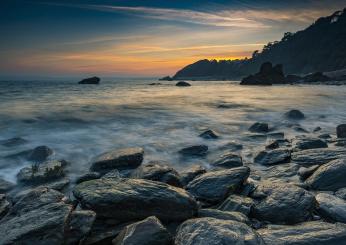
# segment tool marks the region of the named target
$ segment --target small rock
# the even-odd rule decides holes
[[[279,164],[289,162],[291,157],[291,151],[288,149],[275,149],[273,150],[267,150],[259,152],[255,157],[254,160],[255,163],[268,166],[271,165]]]
[[[272,150],[282,147],[290,147],[290,142],[288,140],[284,139],[278,139],[270,141],[268,145],[266,145],[265,149],[268,150]]]
[[[204,145],[194,145],[196,146],[192,146],[184,148],[179,151],[180,154],[184,156],[203,156],[207,154],[208,150],[208,146]]]
[[[252,125],[249,129],[249,131],[253,132],[262,133],[267,133],[269,131],[269,127],[267,123],[256,122],[256,123]]]
[[[336,129],[337,137],[340,138],[346,138],[346,124],[340,124],[342,125],[338,125]]]
[[[319,167],[319,165],[312,165],[314,166],[306,167],[300,167],[298,171],[298,175],[300,176],[301,180],[305,180],[313,174]]]
[[[346,204],[345,200],[342,199],[330,194],[325,193],[321,193],[315,196],[318,203],[318,211],[322,216],[328,220],[339,222],[346,223]]]
[[[293,142],[293,146],[295,149],[296,150],[303,150],[321,148],[327,148],[328,146],[326,142],[318,138],[307,137],[303,137],[303,138],[294,139]]]
[[[231,211],[240,212],[247,216],[249,215],[252,208],[254,204],[254,202],[251,198],[243,196],[232,194],[234,195],[230,195],[223,203],[218,206],[218,209],[224,211]]]
[[[192,85],[187,82],[184,81],[180,81],[176,83],[176,86],[181,87],[188,87]]]
[[[100,78],[95,76],[95,77],[86,78],[78,82],[78,84],[99,84],[101,79]]]
[[[287,112],[286,111],[285,116],[286,118],[296,120],[301,120],[305,118],[305,116],[301,111],[297,110],[291,110]]]
[[[207,139],[215,139],[219,138],[219,135],[215,132],[212,130],[208,130],[204,132],[199,135],[199,137],[201,137]]]
[[[322,128],[318,126],[319,127],[314,128],[313,132],[315,133],[321,131],[322,129]]]
[[[53,154],[53,150],[46,146],[39,146],[35,148],[31,151],[31,153],[27,156],[27,160],[34,162],[42,162],[46,160],[47,160],[48,157]]]
[[[96,217],[96,213],[92,211],[88,210],[76,210],[71,213],[70,218],[68,225],[68,231],[66,240],[66,244],[79,244],[79,242],[83,242],[86,238],[89,233],[90,233],[91,229]]]
[[[242,213],[236,212],[223,211],[215,209],[200,209],[198,213],[198,216],[199,218],[208,217],[223,220],[231,220],[243,223],[250,224],[250,222],[247,216]]]
[[[323,139],[328,139],[332,138],[330,134],[324,133],[326,134],[322,134],[317,137]]]
[[[222,168],[231,168],[243,166],[242,157],[236,154],[231,153],[227,153],[225,154],[224,154],[217,160],[211,164],[212,166]]]
[[[100,178],[101,176],[101,174],[97,172],[89,172],[83,175],[78,178],[77,177],[76,184],[82,183],[82,182],[91,180]]]
[[[190,168],[185,170],[180,173],[181,179],[181,183],[185,186],[195,178],[207,172],[206,169],[201,166],[197,165],[198,166],[193,166]]]

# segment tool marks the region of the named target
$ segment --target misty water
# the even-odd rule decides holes
[[[232,150],[239,152],[247,164],[251,163],[253,157],[257,151],[261,149],[270,138],[252,137],[247,128],[256,121],[268,122],[273,132],[284,132],[287,139],[303,133],[292,128],[293,123],[284,118],[283,114],[290,109],[299,109],[305,113],[306,119],[300,122],[301,127],[311,132],[315,127],[320,126],[323,130],[318,134],[325,133],[335,134],[336,125],[346,121],[345,95],[346,86],[313,86],[309,85],[293,86],[287,85],[267,87],[241,86],[234,82],[205,82],[193,81],[191,87],[176,87],[173,82],[165,82],[158,86],[147,85],[156,81],[152,79],[115,79],[111,81],[104,81],[99,85],[79,85],[74,81],[56,82],[52,81],[0,82],[0,141],[19,136],[29,141],[25,144],[11,147],[0,145],[0,176],[15,182],[16,175],[21,168],[32,163],[19,159],[8,159],[6,156],[42,145],[46,145],[55,151],[51,159],[64,159],[70,162],[69,173],[72,179],[88,171],[92,158],[103,152],[113,149],[137,146],[145,148],[145,163],[154,160],[166,161],[179,170],[197,163],[209,168],[208,164],[225,151]],[[209,148],[209,154],[203,158],[181,158],[177,152],[184,147],[196,144],[206,144]],[[215,140],[202,139],[198,135],[207,129],[212,129],[220,134],[220,138]],[[235,149],[234,144],[244,144],[243,149]]]

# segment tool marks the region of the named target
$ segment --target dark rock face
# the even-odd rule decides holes
[[[278,164],[285,163],[289,161],[291,157],[291,151],[288,149],[275,149],[273,150],[268,150],[262,151],[257,154],[254,159],[254,162],[262,165],[266,165],[266,166]]]
[[[187,185],[186,189],[191,193],[199,200],[204,201],[210,203],[217,203],[224,200],[227,195],[238,190],[246,180],[249,176],[250,170],[248,167],[239,167],[225,170],[221,170],[209,172],[199,176],[192,181]]]
[[[76,179],[76,184],[77,184],[87,181],[100,178],[101,176],[101,174],[97,172],[90,172],[88,173],[87,173],[81,176]]]
[[[313,195],[301,188],[290,184],[269,183],[265,183],[258,186],[251,196],[256,200],[252,210],[252,216],[259,220],[268,221],[277,224],[294,224],[308,220],[312,215],[312,211],[314,210],[316,201]]]
[[[2,217],[5,216],[5,215],[8,211],[10,207],[10,203],[7,200],[5,195],[4,194],[0,194],[0,221]]]
[[[7,147],[11,147],[21,145],[26,144],[28,141],[20,137],[15,137],[10,139],[4,140],[0,140],[0,144]]]
[[[318,211],[322,216],[328,220],[339,222],[346,223],[346,204],[345,200],[342,199],[333,195],[325,193],[321,193],[315,196],[318,203]]]
[[[201,137],[205,139],[215,139],[219,138],[219,135],[217,133],[212,130],[208,130],[204,132],[199,135],[199,137]]]
[[[68,227],[66,240],[66,244],[79,244],[79,241],[83,242],[86,238],[90,232],[96,217],[96,213],[92,211],[88,210],[79,210],[77,211],[73,211],[70,216],[69,226]]]
[[[131,175],[132,178],[137,178],[163,182],[173,186],[180,187],[182,187],[182,184],[180,180],[180,176],[178,172],[174,169],[165,164],[163,164],[159,162],[149,162],[149,163],[140,167],[133,171]]]
[[[100,78],[95,76],[96,77],[92,77],[84,79],[78,82],[80,84],[99,84],[100,82]]]
[[[0,178],[0,194],[5,193],[9,191],[15,187],[15,184]]]
[[[332,149],[324,148],[326,149],[320,148],[322,149],[312,149],[295,152],[292,153],[291,158],[292,161],[300,165],[304,166],[321,165],[329,162],[333,160],[338,159],[346,158],[346,149]]]
[[[267,245],[308,245],[312,244],[325,245],[338,245],[345,244],[346,236],[346,224],[337,223],[333,224],[319,221],[312,221],[310,222],[306,222],[293,226],[271,226],[266,229],[261,229],[257,231],[262,237]]]
[[[197,165],[198,166],[192,166],[191,168],[187,169],[180,173],[181,179],[181,183],[185,186],[195,178],[198,176],[202,175],[202,174],[206,173],[206,169],[202,167]]]
[[[179,151],[180,154],[184,156],[203,156],[207,154],[208,150],[208,146],[204,145],[194,145],[196,146],[192,146],[184,148]]]
[[[200,209],[198,213],[198,216],[199,218],[208,217],[223,220],[231,220],[243,223],[249,224],[250,222],[247,216],[242,213],[236,212],[223,211],[215,209]]]
[[[266,123],[256,122],[256,123],[252,125],[249,129],[249,131],[253,132],[262,133],[267,133],[269,130],[269,125]]]
[[[122,221],[128,221],[138,219],[142,219],[154,215],[162,220],[177,221],[184,220],[193,217],[197,210],[197,204],[193,197],[189,194],[185,190],[168,185],[164,183],[138,179],[120,179],[102,178],[100,179],[87,181],[77,185],[73,191],[74,196],[78,199],[82,207],[95,211],[99,217],[113,218]]]
[[[303,81],[307,83],[321,82],[325,82],[330,80],[332,79],[325,75],[324,76],[322,72],[315,72],[317,73],[313,73],[303,77]]]
[[[230,195],[223,203],[218,206],[218,209],[224,211],[231,211],[240,212],[247,216],[249,215],[254,204],[254,202],[251,198],[243,196],[237,195]]]
[[[173,81],[173,80],[170,76],[167,76],[160,78],[159,81]]]
[[[56,191],[46,188],[38,188],[32,190],[24,196],[12,207],[7,215],[1,220],[0,227],[0,244],[63,244],[65,233],[65,226],[72,208],[73,207],[63,202],[64,195]]]
[[[240,222],[229,220],[223,220],[212,218],[199,218],[197,219],[191,219],[186,221],[179,226],[175,239],[175,245],[209,245],[216,244],[214,245],[223,244],[239,244],[256,245],[260,245],[264,244],[262,239],[257,232],[245,224]]]
[[[297,150],[303,150],[319,148],[327,148],[328,146],[326,142],[318,138],[308,138],[304,137],[306,138],[301,138],[293,140],[293,147]]]
[[[297,110],[293,109],[295,110],[291,110],[285,113],[285,117],[289,119],[297,120],[301,120],[305,118],[305,116],[301,111]]]
[[[212,166],[220,168],[231,168],[243,166],[242,157],[236,154],[231,153],[227,153],[225,154],[224,154],[217,160],[211,164]]]
[[[270,85],[275,84],[286,83],[286,80],[283,71],[283,66],[279,64],[273,67],[271,63],[270,62],[266,62],[261,65],[260,70],[259,72],[254,75],[251,75],[247,77],[243,78],[240,84],[243,85]]]
[[[184,81],[180,81],[176,83],[176,86],[181,87],[188,87],[192,85],[187,82]]]
[[[336,129],[338,139],[339,138],[346,138],[346,124],[340,124],[342,125],[338,125]]]
[[[125,227],[120,233],[112,242],[113,245],[135,245],[139,244],[144,245],[170,245],[172,241],[172,237],[165,227],[161,223],[155,216],[151,216],[141,221],[132,224]]]
[[[321,166],[306,180],[306,184],[311,188],[315,190],[330,191],[336,191],[341,188],[346,187],[346,159],[339,159],[330,162]]]
[[[143,160],[144,152],[143,148],[136,147],[134,148],[128,148],[117,150],[110,151],[102,154],[95,158],[90,168],[91,171],[102,173],[106,173],[114,169],[120,170],[125,169],[132,169],[136,168],[141,165]]]

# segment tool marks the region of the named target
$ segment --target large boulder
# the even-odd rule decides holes
[[[181,155],[186,157],[191,156],[203,156],[207,154],[208,150],[208,146],[204,145],[195,145],[193,146],[189,146],[182,149],[177,153],[181,154]]]
[[[346,187],[346,159],[339,159],[330,162],[319,167],[306,181],[306,183],[311,189],[325,191],[336,191],[341,188]]]
[[[99,84],[100,82],[100,78],[95,76],[94,77],[86,78],[78,82],[78,84]]]
[[[306,137],[301,137],[303,138],[298,138],[294,139],[292,143],[295,150],[303,150],[321,148],[327,148],[328,146],[326,142],[325,141],[318,138]]]
[[[333,224],[319,221],[311,221],[292,226],[272,225],[267,228],[263,229],[259,229],[258,232],[262,237],[267,245],[322,245],[340,245],[345,244],[346,238],[346,225],[341,223],[337,223]]]
[[[192,194],[199,200],[209,203],[217,203],[223,201],[229,194],[234,192],[238,190],[243,184],[249,176],[250,170],[248,167],[239,167],[225,170],[211,171],[199,176],[192,181],[186,186],[186,190],[187,190]]]
[[[284,114],[286,118],[296,120],[301,120],[305,118],[304,112],[303,114],[300,110],[292,109],[294,110],[291,110],[287,112]]]
[[[336,129],[337,137],[340,138],[346,138],[346,124],[340,124],[342,125],[338,125]]]
[[[291,155],[291,160],[296,163],[303,166],[307,166],[320,165],[327,163],[333,160],[346,158],[346,149],[336,149],[322,148],[320,149],[310,149],[301,151],[293,152]]]
[[[262,133],[267,133],[269,130],[269,125],[266,123],[257,122],[255,123],[251,126],[250,125],[249,131],[253,132]]]
[[[218,209],[224,211],[231,211],[240,212],[248,216],[250,213],[254,204],[254,202],[251,198],[244,196],[236,195],[232,194],[234,195],[231,195],[222,203],[218,206]]]
[[[291,184],[271,183],[261,183],[251,195],[255,199],[255,203],[252,209],[252,216],[259,220],[267,221],[278,224],[293,224],[305,221],[310,218],[315,207],[316,201],[313,195],[301,188]]]
[[[89,170],[96,172],[105,173],[115,169],[121,170],[126,169],[132,169],[136,168],[141,165],[143,160],[144,152],[143,148],[137,147],[129,148],[113,150],[102,154],[93,159],[93,162]]]
[[[84,182],[77,185],[73,191],[74,195],[80,203],[83,208],[95,211],[99,217],[113,218],[122,221],[126,221],[142,219],[153,215],[157,217],[161,220],[178,221],[187,219],[192,217],[196,214],[197,206],[195,199],[187,192],[183,189],[174,187],[164,183],[151,181],[150,180],[118,178],[103,178]]]
[[[175,241],[174,245],[210,245],[233,244],[260,245],[264,244],[262,239],[257,232],[245,224],[240,222],[229,220],[224,220],[206,217],[204,218],[190,219],[181,224],[178,229],[176,234]]]
[[[278,164],[285,163],[289,162],[291,157],[291,151],[288,149],[282,149],[278,148],[280,149],[269,150],[265,150],[260,152],[255,156],[254,161],[255,163],[268,166],[270,165],[274,165]]]
[[[165,227],[161,223],[155,216],[152,216],[140,221],[132,224],[125,227],[119,234],[112,242],[113,245],[139,245],[137,244],[146,245],[170,245],[172,241],[172,237]]]
[[[340,198],[330,194],[326,193],[318,193],[320,194],[316,195],[316,199],[318,203],[318,211],[322,216],[328,220],[339,222],[346,223],[346,201]]]
[[[181,179],[181,183],[185,186],[195,178],[207,172],[205,168],[201,166],[197,165],[196,165],[194,166],[193,166],[180,172]]]
[[[215,209],[200,209],[198,212],[198,216],[199,218],[208,217],[224,220],[231,220],[240,222],[244,223],[249,224],[250,222],[247,216],[242,213],[238,212],[223,211]]]
[[[223,154],[220,158],[215,161],[211,163],[212,166],[218,168],[231,168],[243,166],[243,163],[242,158],[240,155],[231,153],[232,152],[228,152],[228,153]]]

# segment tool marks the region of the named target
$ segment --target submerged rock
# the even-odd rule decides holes
[[[136,168],[141,165],[143,160],[144,152],[143,148],[137,147],[129,148],[113,150],[102,154],[98,156],[94,159],[92,164],[89,170],[96,172],[105,173],[110,171],[114,169],[120,170],[125,169],[132,169]]]
[[[188,87],[192,85],[187,82],[184,81],[180,81],[176,83],[176,86],[181,87]]]
[[[191,219],[186,221],[180,225],[177,231],[175,239],[175,245],[192,245],[233,244],[262,245],[264,243],[262,239],[257,232],[245,224],[240,222],[229,220],[222,220],[213,218],[204,218]]]
[[[326,142],[318,138],[306,137],[302,137],[304,138],[298,138],[293,140],[293,146],[295,149],[296,150],[303,150],[321,148],[327,148],[328,146]]]
[[[78,84],[99,84],[101,79],[99,77],[93,76],[95,77],[86,78],[78,82]]]
[[[15,184],[5,180],[1,178],[0,179],[0,194],[6,193],[7,192],[11,190],[15,187]]]
[[[333,160],[346,158],[346,149],[336,149],[323,148],[319,149],[312,149],[294,152],[292,153],[291,158],[292,161],[300,165],[304,166],[321,165],[329,162]]]
[[[215,139],[219,138],[219,135],[215,132],[212,130],[208,130],[204,132],[199,135],[199,137],[201,137],[207,139]]]
[[[140,221],[132,224],[125,227],[119,234],[112,242],[113,245],[135,245],[139,244],[144,245],[170,245],[172,241],[172,237],[165,227],[161,223],[155,216],[152,216]]]
[[[266,123],[257,122],[253,124],[249,129],[249,131],[253,132],[262,133],[267,133],[269,130],[269,125]]]
[[[328,220],[339,222],[346,223],[346,204],[345,200],[342,199],[333,195],[325,193],[321,193],[315,196],[318,203],[318,211],[322,216]]]
[[[297,120],[301,120],[305,118],[305,115],[299,110],[294,110],[296,109],[292,110],[291,110],[285,113],[285,117],[289,119]]]
[[[194,145],[196,146],[191,146],[184,148],[179,151],[180,154],[184,156],[203,156],[207,154],[208,150],[208,146],[204,145]]]
[[[207,172],[205,168],[201,166],[197,165],[198,166],[193,166],[190,168],[185,170],[180,173],[181,179],[181,183],[185,186],[195,178]]]
[[[224,154],[218,159],[212,163],[211,164],[212,166],[222,168],[231,168],[243,166],[242,157],[236,154],[231,153],[228,153]]]
[[[193,197],[183,189],[174,187],[164,183],[138,179],[122,179],[100,178],[102,179],[91,180],[77,185],[73,191],[74,195],[80,203],[83,208],[91,209],[97,213],[98,217],[114,218],[120,221],[128,221],[137,219],[141,219],[154,215],[162,220],[175,221],[184,220],[193,217],[197,210],[197,204]]]
[[[342,125],[338,125],[336,129],[337,137],[340,138],[346,138],[346,124],[340,124]]]
[[[221,170],[209,172],[199,176],[192,181],[187,185],[186,189],[191,193],[199,200],[204,201],[210,203],[217,203],[224,200],[227,196],[227,195],[236,191],[239,189],[249,176],[250,170],[248,167],[239,167],[225,170]]]
[[[231,220],[244,223],[249,224],[250,222],[247,216],[242,213],[236,212],[223,211],[215,209],[200,209],[198,213],[198,217],[200,218],[207,217],[214,218],[222,220]]]
[[[235,195],[230,195],[223,203],[218,206],[218,209],[224,211],[231,211],[240,212],[247,216],[249,215],[254,204],[254,201],[250,198],[245,196]]]
[[[278,164],[285,163],[289,162],[291,157],[291,151],[288,149],[275,149],[273,150],[268,150],[262,151],[257,154],[254,159],[254,162],[262,165],[266,165],[266,166]]]
[[[11,138],[6,140],[0,140],[0,144],[7,147],[11,147],[21,145],[26,144],[28,141],[20,137],[13,137],[15,138]]]

